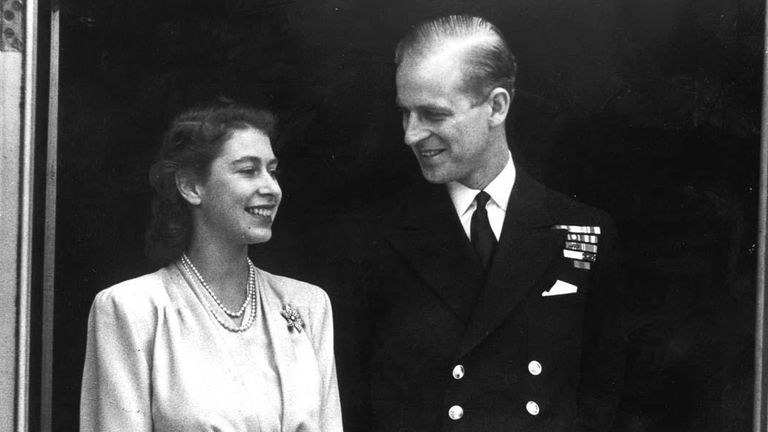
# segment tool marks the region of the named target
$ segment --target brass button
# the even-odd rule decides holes
[[[531,375],[537,376],[537,375],[541,374],[542,370],[542,365],[538,361],[534,360],[528,363],[528,369]]]
[[[459,380],[463,378],[465,373],[465,368],[461,365],[456,365],[453,369],[452,374],[453,378],[457,380]]]
[[[463,409],[462,407],[458,405],[454,405],[449,409],[448,413],[449,417],[453,420],[458,420],[462,418],[464,413]]]
[[[540,411],[540,407],[537,403],[533,401],[529,401],[526,405],[526,409],[528,413],[534,416],[538,415]]]

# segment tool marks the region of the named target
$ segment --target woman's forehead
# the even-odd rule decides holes
[[[253,128],[235,130],[229,138],[223,143],[221,151],[221,156],[227,156],[232,159],[236,159],[249,156],[262,158],[267,157],[275,158],[269,137],[263,132]]]

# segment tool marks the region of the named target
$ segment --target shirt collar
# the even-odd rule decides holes
[[[490,196],[492,201],[500,208],[506,212],[509,197],[513,188],[516,176],[516,170],[510,153],[508,153],[508,160],[505,166],[502,170],[484,189]],[[457,213],[461,216],[472,208],[476,195],[480,190],[470,188],[456,181],[447,183],[448,191]]]

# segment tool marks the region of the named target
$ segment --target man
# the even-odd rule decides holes
[[[617,403],[623,370],[623,339],[621,321],[621,287],[613,223],[606,214],[545,188],[515,166],[508,148],[505,125],[514,93],[515,61],[497,27],[478,17],[449,16],[422,23],[405,36],[397,46],[397,102],[402,112],[406,144],[412,149],[427,183],[416,186],[367,231],[384,233],[365,246],[367,261],[360,265],[368,278],[363,287],[367,304],[364,315],[373,334],[368,338],[371,427],[375,431],[541,431],[604,430],[610,426]]]

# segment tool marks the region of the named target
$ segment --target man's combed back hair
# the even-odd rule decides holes
[[[468,43],[468,48],[464,55],[464,74],[467,90],[477,98],[485,97],[492,88],[503,87],[513,96],[516,72],[516,61],[499,29],[493,24],[483,18],[467,15],[452,15],[435,18],[421,23],[412,28],[398,43],[395,54],[395,62],[398,66],[407,58],[413,56],[417,59],[422,58],[440,49],[445,43],[453,41]]]

